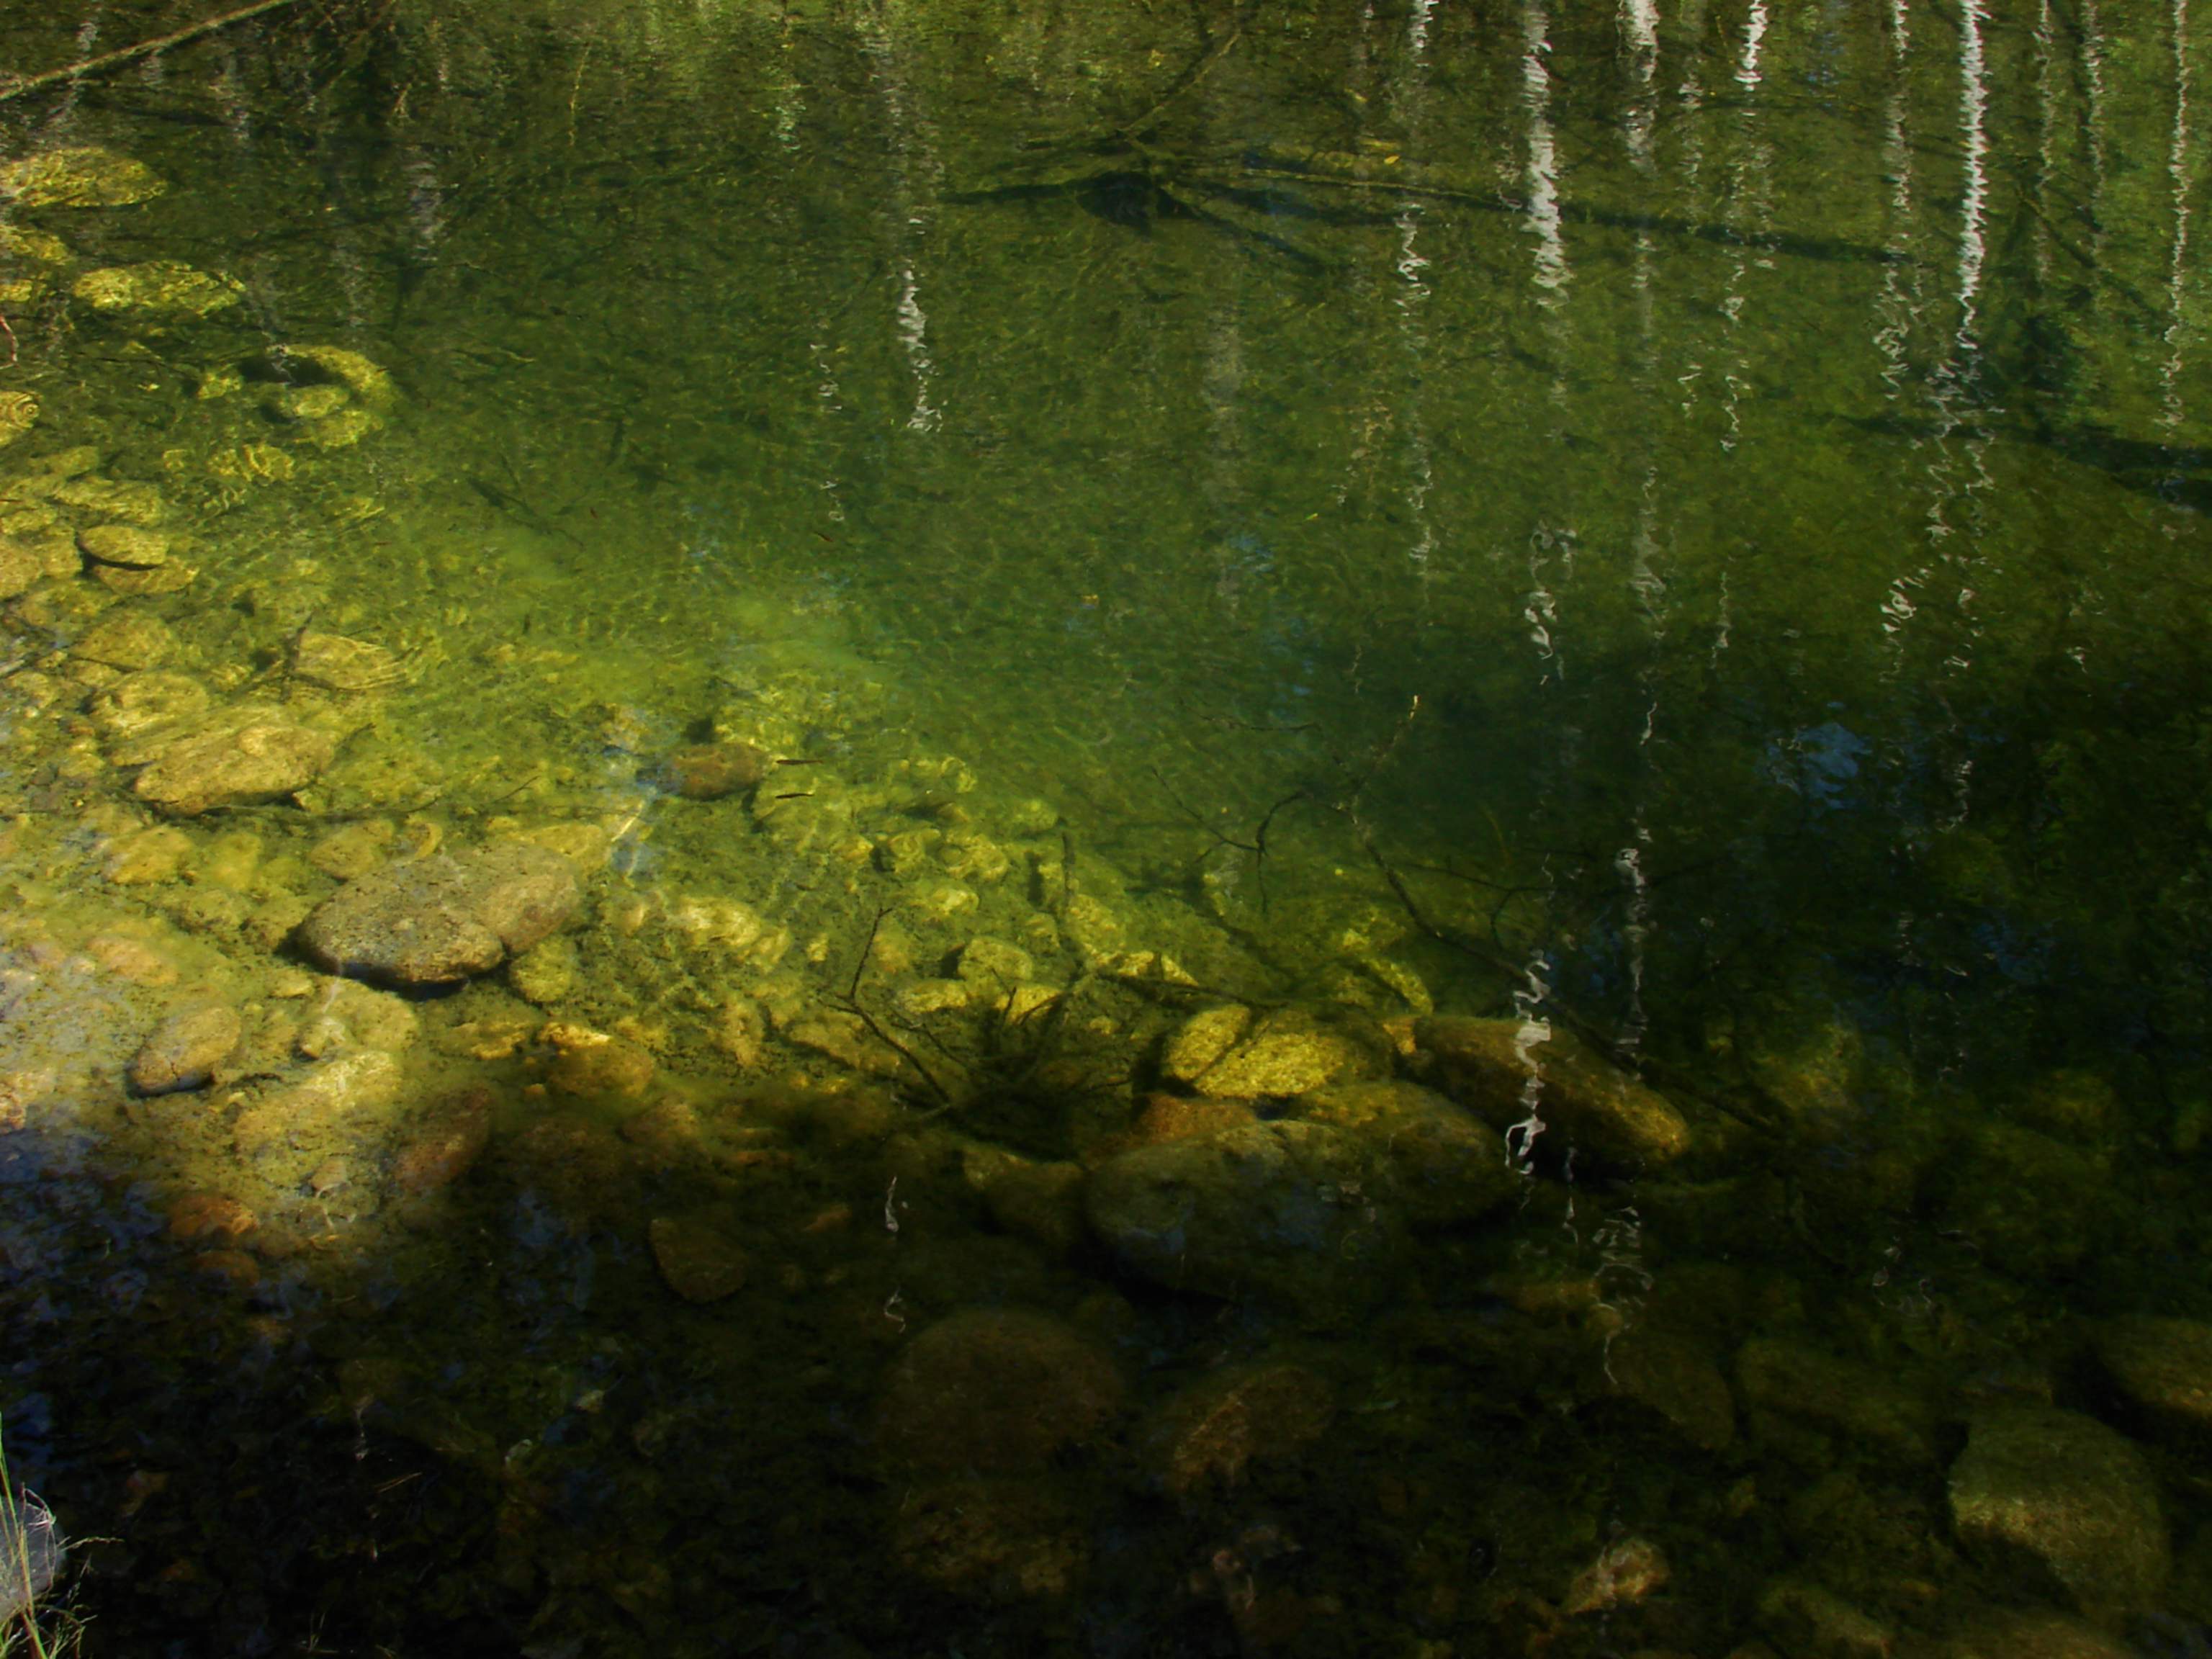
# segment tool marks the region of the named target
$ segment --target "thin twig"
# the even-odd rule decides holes
[[[239,22],[294,4],[295,0],[258,0],[255,3],[149,41],[81,61],[52,71],[17,80],[0,90],[0,102],[9,100],[47,87],[81,78],[155,53]]]

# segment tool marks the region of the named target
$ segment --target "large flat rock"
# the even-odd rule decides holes
[[[577,908],[579,892],[572,865],[557,854],[522,843],[438,855],[378,869],[347,883],[307,918],[296,935],[305,954],[327,971],[410,987],[454,983],[489,970],[553,933]]]

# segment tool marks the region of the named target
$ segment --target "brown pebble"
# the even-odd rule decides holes
[[[741,741],[688,746],[668,755],[663,767],[664,781],[676,794],[692,799],[716,799],[754,787],[765,775],[770,759],[764,751]]]

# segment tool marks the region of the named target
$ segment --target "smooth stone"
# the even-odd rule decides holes
[[[2212,1324],[2177,1318],[2135,1316],[2112,1320],[2095,1332],[2093,1347],[2105,1371],[2120,1394],[2154,1425],[2169,1432],[2201,1433],[2212,1428]]]
[[[171,547],[170,538],[158,531],[131,524],[102,524],[79,532],[77,544],[87,556],[104,563],[141,569],[160,567],[168,562]]]
[[[664,1279],[684,1301],[703,1305],[724,1299],[742,1289],[747,1276],[747,1259],[741,1247],[712,1222],[695,1218],[656,1217],[649,1222],[648,1231],[650,1248]]]
[[[237,1012],[226,1005],[210,1003],[184,1009],[170,1015],[146,1040],[127,1067],[131,1089],[143,1097],[204,1088],[241,1040],[244,1028]]]
[[[1414,1226],[1447,1226],[1471,1222],[1517,1198],[1523,1188],[1498,1133],[1460,1105],[1416,1084],[1393,1080],[1339,1085],[1297,1098],[1291,1115],[1303,1121],[1331,1125],[1370,1142],[1389,1176],[1387,1193]]]
[[[489,970],[553,933],[575,911],[580,896],[572,865],[556,854],[524,844],[509,843],[385,866],[349,882],[313,911],[299,929],[299,944],[311,959],[328,971],[409,985],[453,983]]]
[[[53,500],[87,512],[147,527],[156,526],[166,516],[167,504],[158,488],[150,483],[131,480],[112,480],[82,474],[57,483],[51,491]]]
[[[1299,1311],[1326,1319],[1386,1297],[1407,1244],[1396,1212],[1370,1196],[1386,1177],[1375,1150],[1355,1133],[1325,1124],[1267,1121],[1204,1136],[1138,1147],[1110,1158],[1094,1171],[1086,1195],[1091,1227],[1131,1270],[1168,1287],[1232,1298],[1251,1294],[1279,1298]]]
[[[127,266],[106,267],[85,272],[71,287],[74,296],[103,313],[144,313],[162,315],[204,317],[236,304],[244,297],[244,287],[233,278],[202,271],[179,261],[155,260]]]
[[[2088,1416],[2044,1407],[2016,1406],[1992,1411],[1971,1420],[1966,1448],[1951,1468],[1948,1489],[1954,1532],[1966,1552],[1993,1567],[2011,1569],[2030,1583],[2092,1618],[2111,1618],[2154,1604],[2170,1571],[2170,1546],[2154,1478],[2141,1450],[2124,1437]]]
[[[166,182],[144,164],[113,150],[96,146],[64,146],[0,166],[0,193],[27,207],[80,207],[131,205],[150,199],[166,189]]]
[[[1415,1027],[1416,1045],[1437,1068],[1443,1089],[1503,1132],[1528,1115],[1522,1096],[1532,1074],[1540,1080],[1536,1109],[1540,1118],[1566,1139],[1610,1162],[1629,1164],[1669,1162],[1688,1149],[1690,1126],[1670,1102],[1633,1076],[1598,1056],[1571,1034],[1555,1025],[1537,1028],[1537,1036],[1518,1020],[1432,1016]]]
[[[147,568],[134,568],[94,562],[88,572],[95,580],[112,592],[127,597],[161,595],[181,591],[197,578],[198,568],[172,560],[162,566]]]
[[[137,797],[174,816],[191,817],[216,807],[279,800],[311,783],[331,762],[336,749],[330,735],[298,724],[271,707],[246,705],[219,712],[162,744],[132,785]]]
[[[875,1443],[886,1465],[902,1471],[1012,1475],[1042,1471],[1057,1454],[1093,1440],[1121,1413],[1126,1389],[1109,1355],[1092,1340],[1049,1316],[1025,1310],[977,1308],[956,1312],[916,1333],[891,1363],[878,1400]]]

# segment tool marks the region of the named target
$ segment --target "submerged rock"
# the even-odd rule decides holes
[[[1949,1472],[1949,1498],[1954,1531],[1966,1550],[1991,1566],[2014,1571],[2039,1589],[2053,1593],[2091,1617],[2114,1615],[2149,1606],[2164,1587],[2170,1566],[2170,1548],[2154,1479],[2141,1451],[2123,1436],[2087,1416],[2048,1407],[2021,1406],[1990,1412],[1971,1421],[1967,1445]]]
[[[1121,1412],[1124,1388],[1109,1355],[1088,1338],[1047,1315],[1017,1309],[972,1309],[951,1315],[924,1328],[906,1345],[890,1366],[877,1407],[877,1445],[892,1468],[944,1474],[1018,1474],[1042,1470],[1058,1452],[1088,1443]]]
[[[1671,1576],[1670,1565],[1658,1547],[1648,1540],[1632,1536],[1608,1546],[1595,1560],[1575,1577],[1561,1604],[1561,1612],[1571,1617],[1639,1603],[1666,1585]]]
[[[78,545],[88,556],[103,563],[139,569],[157,568],[168,562],[171,551],[171,539],[161,532],[135,524],[103,524],[79,532]]]
[[[2116,1389],[2151,1425],[2167,1432],[2197,1439],[2212,1433],[2212,1325],[2185,1319],[2139,1316],[2112,1321],[2098,1331],[2094,1343],[2097,1358]]]
[[[1241,1485],[1252,1463],[1287,1461],[1321,1438],[1334,1419],[1335,1392],[1323,1377],[1298,1364],[1277,1361],[1231,1365],[1182,1389],[1159,1408],[1135,1438],[1141,1453],[1164,1489],[1180,1498],[1215,1486],[1231,1490]]]
[[[1760,1337],[1745,1343],[1736,1356],[1736,1376],[1747,1408],[1811,1423],[1823,1429],[1881,1447],[1890,1454],[1923,1462],[1934,1457],[1935,1413],[1923,1398],[1880,1372],[1802,1343]]]
[[[1515,1020],[1434,1016],[1416,1026],[1418,1048],[1434,1064],[1442,1088],[1502,1131],[1528,1115],[1523,1095],[1532,1074],[1541,1083],[1535,1099],[1538,1115],[1570,1141],[1612,1163],[1666,1163],[1688,1150],[1689,1125],[1672,1103],[1632,1074],[1609,1063],[1571,1034],[1556,1026],[1529,1028]]]
[[[743,1288],[747,1277],[747,1259],[742,1248],[714,1222],[698,1218],[659,1217],[651,1220],[648,1229],[649,1244],[664,1280],[682,1299],[698,1305],[726,1299]]]
[[[557,854],[525,844],[510,843],[386,866],[349,882],[309,915],[298,931],[299,944],[310,958],[329,971],[410,986],[453,983],[489,970],[556,931],[575,910],[580,897],[572,865]]]
[[[0,600],[13,599],[27,591],[46,574],[45,560],[37,547],[12,538],[0,538]]]
[[[281,711],[266,705],[240,705],[196,722],[161,744],[132,785],[138,798],[173,816],[191,817],[216,807],[278,800],[312,783],[333,758],[335,744],[328,734],[299,724]]]
[[[1074,1588],[1089,1561],[1085,1528],[1066,1502],[1030,1481],[962,1480],[938,1483],[904,1496],[897,1511],[892,1536],[893,1553],[903,1571],[944,1590],[993,1601],[1064,1596]]]
[[[1395,1080],[1345,1084],[1299,1097],[1291,1111],[1301,1121],[1330,1125],[1358,1135],[1370,1145],[1388,1175],[1387,1196],[1415,1226],[1443,1226],[1471,1222],[1515,1199],[1522,1186],[1499,1134],[1455,1103],[1412,1083]]]
[[[1224,1297],[1265,1295],[1328,1319],[1386,1296],[1406,1243],[1399,1217],[1375,1196],[1386,1176],[1374,1148],[1357,1134],[1328,1124],[1267,1121],[1208,1135],[1140,1146],[1109,1159],[1095,1171],[1086,1193],[1090,1224],[1127,1267],[1166,1286]]]
[[[373,410],[388,411],[398,401],[398,390],[389,373],[362,353],[341,346],[291,344],[276,348],[270,356],[278,369],[297,373],[302,365],[329,377]]]
[[[1300,1009],[1285,1009],[1266,1016],[1194,1079],[1198,1092],[1213,1097],[1292,1097],[1305,1094],[1334,1084],[1386,1075],[1390,1063],[1387,1046],[1375,1035]]]
[[[331,634],[303,631],[293,643],[292,673],[302,681],[340,692],[363,692],[387,688],[405,678],[403,664],[392,652],[374,643]]]
[[[155,668],[175,650],[174,635],[158,619],[127,607],[120,607],[88,631],[71,649],[72,659],[104,665],[131,672]]]
[[[230,277],[208,273],[178,261],[157,260],[126,266],[100,268],[84,273],[71,288],[75,296],[100,313],[114,314],[137,313],[171,316],[204,317],[238,303],[245,296],[243,286]]]
[[[139,1095],[149,1096],[204,1087],[243,1037],[243,1025],[236,1012],[224,1004],[210,1003],[184,1009],[171,1015],[148,1037],[127,1067],[131,1085]]]
[[[114,480],[80,474],[57,483],[51,491],[54,501],[111,519],[148,527],[158,525],[167,515],[167,504],[159,489],[151,483],[131,480]]]
[[[0,167],[0,195],[27,207],[84,207],[131,205],[149,200],[164,191],[167,182],[143,164],[116,151],[95,146],[69,146],[49,150]]]

